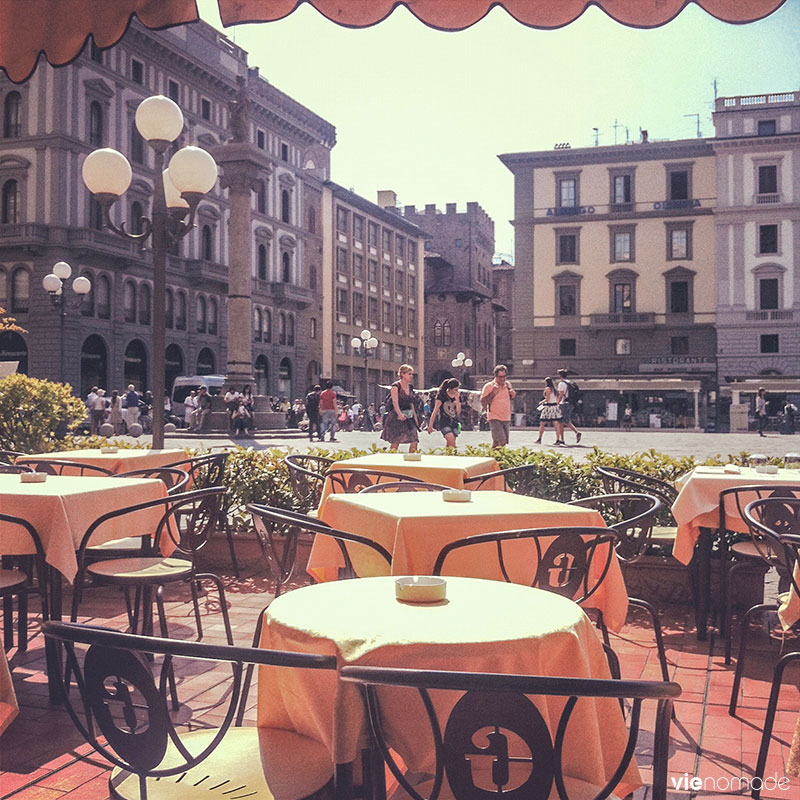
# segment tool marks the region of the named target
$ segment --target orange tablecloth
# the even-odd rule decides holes
[[[425,482],[434,483],[460,489],[464,487],[464,479],[499,470],[499,466],[494,458],[447,455],[434,455],[422,454],[420,461],[404,461],[402,453],[381,452],[336,462],[329,469],[361,469],[396,473],[417,478]],[[500,490],[504,488],[502,478],[494,480],[483,488]],[[323,489],[321,503],[331,493],[330,482],[326,481]]]
[[[603,647],[591,623],[579,607],[568,599],[525,586],[466,578],[447,578],[447,602],[426,606],[402,604],[395,599],[394,578],[383,577],[319,584],[292,591],[276,599],[266,611],[262,647],[322,654],[335,654],[342,664],[598,678],[610,678]],[[365,728],[362,704],[355,685],[339,683],[334,673],[262,667],[259,678],[258,725],[292,729],[325,744],[339,764],[354,760]],[[627,734],[617,700],[579,700],[565,738],[565,774],[603,786],[617,763]],[[428,722],[415,689],[382,695],[384,722],[393,747],[413,771],[433,771],[433,756]],[[536,703],[552,730],[565,701],[559,697]],[[622,797],[642,784],[634,762],[616,791]],[[433,696],[441,720],[455,697]]]
[[[0,512],[24,518],[34,525],[41,539],[47,562],[71,582],[77,571],[76,549],[90,524],[102,514],[128,506],[166,496],[166,486],[159,479],[136,479],[105,477],[49,476],[44,483],[22,484],[17,474],[0,474]],[[162,507],[139,512],[135,515],[110,520],[96,531],[94,541],[98,543],[154,530],[165,511]],[[0,549],[5,556],[31,553],[29,537],[17,527],[0,523]]]
[[[5,652],[2,643],[0,643],[0,736],[16,717],[19,711],[15,693]]]
[[[679,490],[679,494],[673,506],[672,512],[678,526],[673,552],[674,557],[686,565],[691,560],[701,527],[717,529],[719,525],[719,495],[722,490],[739,486],[779,484],[800,484],[800,470],[781,470],[776,474],[759,473],[749,467],[741,467],[738,474],[724,473],[721,467],[698,467],[676,480],[675,485]],[[727,518],[726,523],[729,529],[744,532],[748,530],[746,523],[738,516]]]
[[[69,461],[101,467],[109,470],[116,474],[136,470],[158,468],[186,458],[186,452],[181,449],[172,449],[154,450],[141,448],[137,449],[119,449],[117,453],[110,454],[102,453],[98,448],[81,450],[64,451],[19,457],[15,463],[23,463],[27,460],[36,459],[52,459]]]
[[[320,509],[319,518],[335,528],[365,536],[380,544],[393,554],[391,574],[431,574],[438,554],[445,544],[470,535],[498,531],[532,528],[559,527],[605,527],[600,514],[593,510],[506,492],[482,491],[473,493],[469,503],[445,503],[440,492],[368,494],[338,494],[329,496]],[[606,579],[587,604],[602,610],[608,628],[619,630],[624,624],[627,613],[628,596],[618,562],[614,556]],[[448,572],[482,578],[501,579],[493,544],[448,557],[445,568]],[[342,562],[339,548],[332,539],[323,536],[315,538],[307,570],[320,581],[335,580]],[[355,545],[350,550],[358,574],[362,576],[387,574],[385,561],[362,546]],[[535,569],[523,555],[519,560],[509,562],[511,577],[515,582],[532,584]],[[517,547],[521,553],[529,553],[529,543],[506,543],[503,550],[510,554]],[[594,563],[599,566],[604,559],[599,553]]]

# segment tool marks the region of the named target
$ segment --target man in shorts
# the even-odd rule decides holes
[[[482,389],[480,399],[482,408],[488,409],[488,420],[492,438],[492,447],[502,447],[507,445],[509,440],[511,417],[511,402],[516,394],[507,379],[507,367],[501,364],[494,367],[494,380],[485,384]]]
[[[576,434],[576,443],[580,442],[582,435],[571,420],[572,406],[570,395],[572,391],[572,383],[567,379],[568,373],[567,369],[562,368],[558,370],[559,380],[557,387],[559,407],[562,415],[562,424],[564,429],[569,428]]]

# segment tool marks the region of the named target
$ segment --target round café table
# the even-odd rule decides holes
[[[596,630],[579,606],[564,597],[522,585],[471,578],[447,577],[447,599],[431,605],[401,603],[395,597],[395,577],[375,577],[318,584],[294,590],[275,599],[265,612],[261,644],[265,648],[335,655],[341,664],[609,679],[608,663]],[[335,673],[262,667],[259,674],[258,725],[298,731],[326,745],[338,765],[353,762],[365,737],[364,708],[356,686],[339,682]],[[628,733],[617,700],[586,698],[577,704],[565,739],[564,773],[597,786],[604,786],[618,764]],[[382,699],[382,709],[393,747],[414,772],[432,772],[434,757],[427,720],[419,696],[414,691],[393,690]],[[553,732],[565,698],[541,698],[536,703]],[[637,765],[632,762],[617,791],[621,797],[641,785]],[[435,699],[442,720],[457,698]]]

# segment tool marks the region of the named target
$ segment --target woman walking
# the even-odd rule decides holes
[[[443,436],[448,447],[456,448],[456,439],[460,432],[460,425],[461,405],[459,395],[460,382],[455,378],[449,378],[442,382],[437,392],[432,413],[429,420],[427,429],[429,434],[432,434],[438,418],[438,429]]]
[[[118,390],[113,390],[110,402],[110,411],[109,422],[113,427],[115,435],[120,435],[122,432],[122,428],[123,418],[121,400]]]
[[[555,445],[564,445],[563,434],[562,416],[560,408],[558,404],[558,392],[551,377],[545,378],[545,388],[543,392],[543,400],[540,406],[540,416],[539,435],[536,441],[537,445],[541,443],[547,421],[552,421],[556,433],[556,437]]]
[[[414,368],[406,363],[398,368],[398,380],[391,385],[390,394],[390,404],[380,438],[390,443],[391,449],[398,450],[400,443],[409,443],[409,452],[415,452],[417,448],[419,425],[414,404],[414,390],[412,384]]]

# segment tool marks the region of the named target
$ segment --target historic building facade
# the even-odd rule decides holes
[[[447,377],[457,377],[470,386],[475,382],[474,376],[490,374],[494,361],[494,310],[492,298],[492,262],[494,251],[494,223],[477,202],[468,202],[465,211],[459,212],[455,203],[446,204],[444,214],[432,204],[427,204],[422,212],[408,205],[403,208],[403,218],[425,230],[425,370],[425,385],[437,385]],[[452,360],[461,352],[473,362],[470,368],[452,366]]]
[[[185,129],[173,149],[192,143],[213,150],[229,138],[229,103],[236,95],[236,77],[245,77],[251,100],[249,139],[264,154],[267,165],[253,190],[253,365],[259,392],[284,395],[299,394],[320,371],[321,349],[307,331],[321,308],[316,289],[321,261],[321,200],[335,128],[248,69],[246,53],[202,21],[160,32],[148,30],[134,22],[121,42],[103,53],[90,45],[74,63],[56,70],[43,63],[26,83],[17,86],[0,79],[0,106],[4,115],[0,141],[0,298],[29,333],[0,339],[0,360],[21,360],[21,368],[33,375],[65,380],[83,394],[92,383],[118,389],[131,382],[141,389],[148,388],[151,349],[152,261],[148,244],[143,250],[103,228],[99,208],[81,182],[81,161],[97,147],[112,147],[127,155],[134,171],[131,187],[112,209],[112,220],[136,232],[149,212],[154,158],[133,124],[136,107],[147,95],[164,94],[176,101],[184,113]],[[180,374],[224,373],[226,365],[226,301],[229,252],[227,191],[220,181],[199,205],[195,229],[170,251],[167,268],[167,383]],[[60,259],[72,264],[74,275],[87,275],[94,287],[80,308],[60,316],[42,287],[42,279]],[[69,280],[64,293],[72,298]]]
[[[425,357],[422,347],[424,292],[423,234],[417,226],[400,215],[395,209],[394,192],[380,192],[377,205],[335,183],[328,181],[323,186],[323,229],[326,233],[322,250],[322,326],[315,335],[321,337],[323,357],[322,374],[362,402],[381,402],[387,393],[378,384],[389,385],[395,378],[399,364],[408,363],[416,367],[418,385],[425,368]],[[379,342],[375,349],[352,348],[351,340],[360,336],[365,329]]]
[[[542,378],[563,367],[580,378],[584,394],[583,418],[586,424],[613,422],[621,416],[621,403],[631,403],[639,424],[646,424],[653,413],[667,424],[697,425],[716,379],[714,206],[716,202],[715,154],[709,140],[648,141],[645,133],[642,142],[628,145],[507,154],[499,157],[515,177],[515,252],[512,344],[515,376],[532,389],[529,404],[540,399]]]

